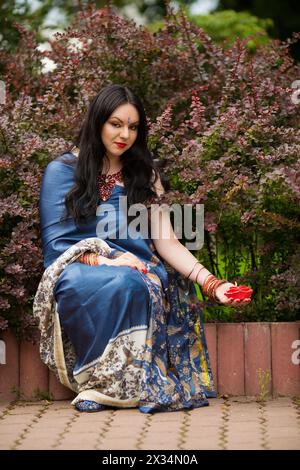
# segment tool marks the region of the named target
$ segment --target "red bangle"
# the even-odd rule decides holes
[[[99,265],[99,261],[97,253],[85,252],[79,257],[79,261],[85,264],[91,265],[92,266]]]
[[[203,285],[202,289],[204,294],[208,296],[210,300],[212,300],[216,302],[218,302],[218,300],[216,296],[216,291],[219,286],[227,282],[229,282],[228,281],[224,279],[220,279],[220,280],[213,275],[211,274],[206,277],[206,278],[203,284]]]

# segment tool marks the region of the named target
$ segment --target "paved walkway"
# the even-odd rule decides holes
[[[189,411],[149,414],[143,414],[138,409],[120,410],[109,410],[96,413],[79,413],[66,401],[46,402],[48,401],[0,403],[0,449],[31,450],[64,450],[68,449],[91,450],[196,450],[204,449],[211,450],[257,449],[266,450],[300,450],[300,398],[281,398],[261,402],[245,397],[236,397],[228,399],[219,398],[210,400],[210,406]]]

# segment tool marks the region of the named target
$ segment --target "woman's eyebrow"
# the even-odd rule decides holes
[[[112,116],[111,119],[115,118],[116,119],[117,119],[121,122],[123,122],[121,119],[115,116]],[[140,121],[136,121],[129,124],[132,124],[130,125],[134,124],[138,124],[139,122]]]

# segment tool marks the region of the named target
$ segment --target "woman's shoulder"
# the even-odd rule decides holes
[[[50,173],[56,172],[64,169],[66,170],[70,170],[73,172],[76,166],[77,162],[77,156],[73,151],[67,151],[62,154],[59,155],[49,162],[45,169],[45,172]]]
[[[77,158],[73,153],[68,151],[61,154],[49,162],[45,168],[43,174],[43,186],[46,187],[55,183],[58,184],[63,184],[69,181],[74,181],[74,176]]]
[[[78,149],[75,147],[72,148],[72,149],[65,152],[59,155],[53,160],[49,163],[56,162],[71,166],[72,167],[76,166],[76,164],[78,160]]]

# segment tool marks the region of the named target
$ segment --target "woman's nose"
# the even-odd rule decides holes
[[[121,131],[120,136],[124,138],[128,138],[129,136],[129,129],[127,128],[122,128]]]

